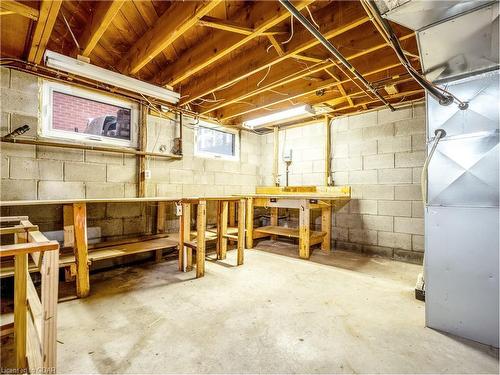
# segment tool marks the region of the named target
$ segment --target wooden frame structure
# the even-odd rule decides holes
[[[57,335],[58,268],[59,246],[58,241],[50,241],[25,217],[1,217],[0,221],[1,225],[0,234],[14,234],[14,244],[0,246],[0,259],[14,256],[14,333],[16,365],[19,372],[56,373],[57,357]],[[41,275],[41,298],[39,298],[28,269],[28,253],[35,263]]]

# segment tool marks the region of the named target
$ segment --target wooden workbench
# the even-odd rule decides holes
[[[310,256],[310,245],[321,243],[321,249],[329,253],[331,246],[331,227],[332,213],[337,211],[349,202],[352,190],[347,186],[339,186],[337,187],[299,187],[288,189],[277,187],[267,187],[257,188],[256,194],[246,196],[247,202],[247,209],[246,248],[253,248],[254,239],[271,236],[273,238],[280,236],[291,238],[297,238],[299,242],[299,256],[307,260]],[[299,228],[286,228],[278,226],[278,208],[299,209]],[[258,228],[253,227],[254,207],[271,208],[271,225]],[[310,231],[310,211],[314,209],[321,209],[321,231]]]

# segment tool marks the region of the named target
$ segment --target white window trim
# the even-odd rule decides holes
[[[137,147],[137,134],[139,115],[139,109],[137,104],[133,102],[124,100],[99,92],[56,82],[47,80],[42,80],[41,105],[41,131],[40,136],[44,138],[53,138],[65,140],[72,140],[86,143],[111,145],[125,147]],[[130,140],[125,140],[102,136],[79,133],[55,129],[52,128],[52,117],[53,93],[54,91],[100,102],[107,104],[114,105],[131,110]]]
[[[224,160],[233,161],[240,161],[240,135],[239,130],[235,129],[230,129],[217,124],[215,124],[203,121],[200,121],[194,131],[194,156],[203,158]],[[219,131],[235,135],[234,139],[235,141],[234,150],[235,148],[235,154],[231,156],[217,153],[213,153],[205,151],[198,150],[198,131],[200,127],[209,128]]]

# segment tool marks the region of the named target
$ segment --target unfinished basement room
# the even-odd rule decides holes
[[[499,374],[499,154],[499,1],[471,0],[191,0],[0,0],[0,139],[1,171],[0,240],[1,374]]]

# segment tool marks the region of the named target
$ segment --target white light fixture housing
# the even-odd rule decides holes
[[[52,51],[46,50],[44,57],[45,65],[49,67],[53,68],[83,77],[102,82],[107,84],[151,97],[163,100],[173,104],[177,104],[180,98],[180,94],[170,90],[136,79],[96,66]]]
[[[302,115],[309,114],[314,115],[315,113],[313,109],[310,105],[303,105],[279,112],[272,113],[272,114],[247,121],[243,123],[243,127],[251,129],[255,129],[263,125],[300,116]]]

